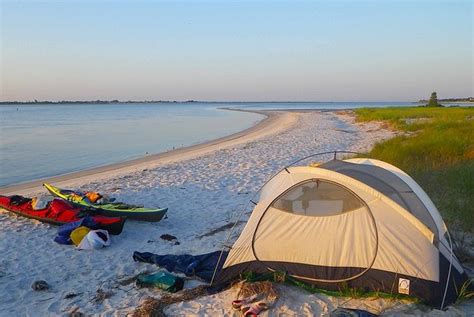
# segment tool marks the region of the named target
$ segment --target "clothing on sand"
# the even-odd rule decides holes
[[[187,276],[196,276],[208,282],[211,281],[215,269],[221,253],[221,250],[209,253],[195,256],[190,254],[174,255],[169,254],[167,255],[159,255],[147,252],[134,252],[133,257],[134,261],[152,263],[164,268],[170,272],[183,273]],[[218,266],[218,270],[221,268],[226,258],[228,253],[224,252],[222,255],[220,262]]]

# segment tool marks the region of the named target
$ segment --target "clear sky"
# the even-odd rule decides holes
[[[1,83],[0,100],[87,100],[104,99],[135,100],[154,99],[158,100],[323,101],[400,101],[427,98],[432,91],[437,91],[439,98],[473,96],[473,1],[251,1],[89,1],[1,1]]]

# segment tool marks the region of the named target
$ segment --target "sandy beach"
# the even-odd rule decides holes
[[[335,150],[363,152],[371,148],[376,142],[392,137],[397,133],[375,122],[359,124],[350,112],[294,111],[266,111],[267,117],[254,127],[236,134],[202,144],[122,163],[47,179],[60,187],[99,191],[126,202],[140,204],[150,207],[164,206],[169,208],[168,217],[157,223],[127,221],[122,235],[112,237],[112,246],[94,251],[79,251],[70,246],[57,245],[53,240],[56,232],[55,227],[0,211],[0,251],[3,255],[0,261],[0,315],[10,316],[25,315],[68,315],[72,312],[81,312],[87,315],[123,316],[132,313],[148,296],[159,298],[165,292],[135,287],[134,278],[138,273],[158,271],[156,266],[132,261],[133,251],[150,252],[161,254],[199,254],[219,250],[228,233],[227,227],[257,190],[271,175],[290,162],[313,153]],[[279,299],[271,310],[261,316],[317,316],[325,314],[340,305],[364,309],[386,316],[406,315],[455,316],[467,316],[472,309],[472,304],[457,304],[444,311],[431,310],[400,300],[338,298],[319,294],[311,294],[294,287],[278,285]],[[221,293],[169,306],[165,311],[169,315],[195,316],[212,315],[237,316],[230,304],[237,294],[234,288]],[[29,183],[1,188],[1,194],[20,194],[30,196],[45,192],[40,186],[45,179]],[[30,286],[36,279],[49,282],[50,289],[42,292],[34,292]],[[180,245],[160,239],[161,234],[170,234],[177,237]],[[203,283],[196,280],[186,279],[185,288],[192,288]],[[232,238],[236,238],[244,225],[240,222]],[[246,211],[243,221],[250,215]]]

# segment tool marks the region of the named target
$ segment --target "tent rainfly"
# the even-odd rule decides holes
[[[434,204],[418,184],[403,171],[387,163],[373,159],[357,158],[344,160],[333,160],[315,167],[306,166],[285,168],[268,182],[261,190],[259,200],[241,234],[230,250],[222,269],[216,276],[216,284],[226,283],[246,272],[262,273],[276,271],[323,289],[338,290],[347,287],[393,294],[413,295],[429,305],[442,308],[446,305],[455,301],[462,286],[467,280],[467,276],[452,250],[452,245],[446,226]]]

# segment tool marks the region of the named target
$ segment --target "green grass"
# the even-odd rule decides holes
[[[387,293],[380,291],[369,291],[362,289],[348,287],[347,284],[342,283],[341,287],[337,290],[332,291],[320,288],[314,286],[298,280],[290,276],[283,272],[274,272],[262,273],[258,274],[252,272],[248,272],[241,275],[241,279],[242,279],[248,282],[268,281],[290,285],[303,289],[311,293],[315,293],[324,294],[330,296],[339,297],[362,298],[379,298],[400,299],[404,299],[415,303],[419,303],[419,299],[410,296],[396,293]]]
[[[474,108],[438,108],[412,107],[410,108],[383,108],[379,109],[369,108],[355,110],[359,121],[371,121],[375,120],[388,122],[393,128],[407,132],[408,135],[399,136],[378,144],[369,152],[368,156],[388,162],[404,170],[416,180],[432,199],[446,221],[450,227],[460,228],[466,231],[474,232]]]
[[[464,283],[459,291],[459,295],[457,300],[456,303],[464,302],[465,301],[474,298],[474,292],[469,290],[471,284],[473,283],[474,279],[470,279]]]

